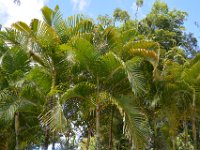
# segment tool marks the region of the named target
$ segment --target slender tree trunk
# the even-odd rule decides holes
[[[185,136],[186,136],[185,139],[185,148],[183,149],[187,150],[188,148],[188,131],[187,124],[186,115],[184,111],[184,124]]]
[[[196,120],[194,115],[192,118],[192,130],[193,136],[194,146],[194,150],[197,150],[197,145],[196,132]]]
[[[129,144],[128,148],[131,150],[133,150],[133,147],[132,138],[131,136],[129,140]],[[140,149],[135,149],[138,150]]]
[[[64,148],[62,141],[60,141],[60,144],[61,150],[65,149]]]
[[[96,103],[96,150],[100,150],[100,111],[99,96],[99,79],[97,76],[97,94],[96,98],[97,96]]]
[[[99,104],[97,104],[96,109],[96,150],[100,150],[100,115]]]
[[[173,150],[177,150],[176,149],[175,137],[173,136],[172,138]]]
[[[52,150],[55,150],[55,141],[53,139],[52,146]]]
[[[117,150],[120,150],[120,142],[117,147],[118,147]]]
[[[48,150],[49,138],[49,131],[48,127],[46,127],[45,136],[44,146],[44,150]]]
[[[200,132],[197,132],[197,148],[198,150],[199,148],[200,143],[198,142],[200,142],[199,135],[200,137],[199,133]],[[197,126],[197,131],[198,131],[198,128]],[[200,122],[196,123],[199,124],[199,123]]]
[[[193,96],[192,111],[192,130],[193,138],[194,146],[194,150],[197,150],[197,137],[196,134],[197,136],[196,129],[196,117],[195,119],[196,113],[196,101],[195,103],[196,99],[195,90],[193,90]]]
[[[154,115],[153,122],[153,131],[154,129],[153,138],[153,149],[156,150],[157,148],[156,144],[157,136],[157,126],[155,121],[155,117]]]
[[[45,137],[44,146],[44,150],[48,150],[49,140],[50,138],[49,131],[50,133],[49,128],[47,124],[45,131]],[[56,77],[57,79],[55,67],[53,67],[51,76],[52,78],[52,79],[51,83],[52,81],[51,86],[51,91],[55,89],[56,85]],[[52,105],[54,100],[55,100],[53,96],[50,96],[48,102],[49,107],[48,105],[49,108],[47,109],[51,109],[55,106]],[[54,143],[52,148],[56,149],[55,148],[55,143]]]
[[[114,109],[112,105],[111,112],[111,119],[110,126],[109,139],[109,146],[108,150],[112,150],[112,142],[113,138],[112,140],[113,137],[112,137],[113,123],[113,119]]]
[[[57,80],[56,82],[57,78],[57,74],[55,68],[53,68],[52,73],[52,77],[51,90],[54,90],[56,86],[57,82],[56,84]]]
[[[55,145],[56,141],[55,132],[53,133],[52,146],[52,150],[55,150]]]
[[[86,150],[89,150],[90,140],[90,128],[88,128],[88,135],[87,139]]]
[[[15,129],[16,139],[16,143],[15,148],[16,150],[20,150],[20,146],[19,137],[19,125],[20,127],[19,120],[19,112],[16,112],[15,115]]]

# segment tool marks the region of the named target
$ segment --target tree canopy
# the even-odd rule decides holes
[[[114,150],[124,149],[139,150],[153,149],[158,150],[181,150],[185,149],[196,150],[200,148],[200,121],[199,117],[200,103],[200,59],[198,42],[192,33],[185,33],[184,22],[187,16],[187,12],[169,8],[167,4],[159,0],[154,3],[150,12],[142,19],[138,21],[137,14],[138,8],[143,6],[143,0],[136,0],[137,9],[133,20],[127,11],[116,7],[112,16],[106,15],[99,15],[97,19],[92,18],[79,14],[64,19],[58,5],[54,9],[44,6],[41,10],[43,20],[33,18],[30,24],[20,21],[13,23],[11,28],[6,28],[0,32],[0,149],[5,150],[35,149],[40,148],[47,150],[51,144],[52,149],[72,149],[99,150],[103,149]]]

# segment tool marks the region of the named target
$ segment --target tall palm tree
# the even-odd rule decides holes
[[[148,61],[153,64],[154,70],[155,73],[159,57],[156,51],[146,50],[147,47],[156,49],[157,45],[150,42],[141,42],[139,45],[138,42],[130,42],[127,46],[121,47],[120,38],[117,36],[112,28],[108,28],[103,31],[104,40],[101,40],[101,35],[97,35],[93,39],[92,43],[88,41],[84,40],[80,38],[71,40],[70,44],[66,45],[66,50],[71,50],[71,53],[73,53],[79,69],[83,71],[79,73],[84,76],[87,75],[86,81],[86,87],[82,85],[85,84],[85,80],[80,86],[79,84],[68,91],[63,97],[67,99],[69,97],[77,97],[85,99],[92,99],[84,96],[95,97],[96,115],[96,120],[97,148],[99,144],[99,138],[100,116],[100,106],[103,105],[101,101],[101,92],[106,91],[106,95],[110,95],[112,100],[112,104],[117,104],[115,98],[121,95],[126,93],[130,93],[131,87],[136,95],[142,91],[144,93],[144,84],[142,80],[144,80],[143,76],[139,70],[139,65],[143,59]],[[136,131],[133,137],[134,144],[138,147],[142,146],[141,140],[138,139]],[[84,95],[78,95],[84,92],[79,93],[78,89],[82,90],[85,88],[90,89],[87,96],[87,90],[84,93]],[[118,56],[114,53],[120,54],[123,59],[128,62],[125,62]],[[92,93],[91,90],[91,86],[94,88]],[[139,57],[132,58],[137,55]],[[98,37],[98,40],[94,39]],[[89,82],[89,87],[87,88],[88,84]],[[120,52],[120,47],[122,49]],[[71,46],[71,49],[68,47]]]
[[[188,64],[190,64],[190,66],[186,67],[183,72],[181,78],[185,83],[188,87],[189,88],[188,91],[191,91],[191,95],[192,99],[191,102],[191,106],[190,104],[192,115],[191,113],[192,123],[192,132],[194,145],[194,149],[196,150],[197,148],[197,137],[196,120],[197,116],[196,112],[197,108],[196,104],[198,104],[197,98],[199,97],[199,86],[200,82],[199,80],[200,70],[199,72],[200,65],[199,61],[195,62],[196,61],[192,61]]]
[[[30,102],[23,97],[21,96],[21,92],[23,89],[22,83],[24,82],[23,79],[24,78],[26,73],[30,70],[29,61],[28,57],[21,47],[17,46],[12,47],[6,49],[8,50],[1,56],[1,67],[0,67],[2,79],[1,86],[1,97],[0,95],[1,103],[1,121],[5,121],[5,123],[10,124],[14,119],[15,130],[15,134],[16,140],[15,145],[15,149],[20,149],[19,134],[20,136],[20,113],[24,107],[31,104],[31,102]],[[4,32],[3,35],[7,34],[8,33]]]
[[[51,87],[46,97],[47,103],[40,118],[42,126],[46,127],[46,138],[45,147],[47,150],[49,137],[49,131],[55,132],[60,131],[66,126],[62,126],[66,120],[63,113],[63,102],[59,100],[60,96],[60,92],[58,88],[60,83],[65,82],[67,83],[67,75],[65,71],[62,71],[69,65],[65,58],[70,58],[72,63],[75,63],[79,70],[78,75],[81,76],[87,77],[86,80],[76,82],[78,87],[83,81],[92,85],[94,92],[89,93],[89,95],[93,93],[91,97],[95,98],[97,148],[99,148],[100,129],[100,123],[101,103],[108,105],[101,100],[107,99],[117,106],[123,107],[123,105],[118,105],[119,101],[117,102],[121,94],[128,94],[132,88],[135,95],[141,92],[145,92],[144,85],[144,77],[140,72],[138,67],[142,61],[147,60],[152,64],[154,77],[156,74],[156,69],[159,58],[157,52],[151,49],[156,49],[156,45],[149,42],[137,42],[133,41],[129,42],[124,46],[114,28],[109,27],[105,29],[100,26],[96,26],[91,22],[93,21],[77,16],[69,18],[67,23],[64,22],[60,14],[58,6],[53,11],[47,7],[42,8],[44,22],[34,19],[29,26],[22,22],[18,22],[12,25],[18,30],[18,34],[23,36],[24,40],[18,42],[30,55],[34,63],[40,66],[51,79]],[[134,144],[137,148],[144,146],[145,133],[143,136],[136,128],[133,132],[128,132],[132,137]],[[133,114],[120,111],[123,116],[125,115],[125,121],[130,123]],[[139,119],[134,126],[130,124],[126,126],[131,129],[135,126],[139,128],[139,125],[144,121],[140,116]],[[72,82],[72,85],[68,84],[67,87],[74,86]],[[142,116],[139,112],[135,114]],[[122,110],[126,110],[125,106]],[[75,62],[72,61],[74,57]],[[59,120],[58,118],[63,118]]]
[[[68,22],[69,26],[68,27],[64,20],[63,20],[58,8],[56,5],[55,11],[45,6],[42,10],[44,22],[37,19],[33,19],[29,27],[25,22],[18,22],[12,25],[25,39],[28,43],[18,42],[26,51],[31,57],[34,65],[39,65],[43,71],[44,70],[45,74],[49,75],[51,79],[51,87],[46,96],[46,105],[44,108],[44,112],[42,113],[40,118],[42,126],[45,128],[46,132],[45,149],[47,149],[49,141],[49,132],[63,131],[63,128],[65,128],[66,120],[64,116],[63,111],[62,104],[58,102],[60,89],[58,89],[60,83],[65,83],[65,88],[69,85],[68,80],[67,70],[69,65],[68,64],[66,52],[62,52],[62,46],[60,46],[63,42],[67,42],[68,39],[81,33],[88,32],[92,27],[89,21],[83,20],[80,15],[73,18],[69,18]],[[49,124],[49,120],[44,118],[49,115],[53,117],[51,120],[51,124]],[[62,118],[62,120],[58,120],[58,118]],[[89,26],[85,26],[86,23]],[[58,124],[57,121],[61,121]]]

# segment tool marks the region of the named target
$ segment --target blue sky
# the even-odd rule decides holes
[[[64,18],[74,14],[81,13],[85,14],[95,19],[100,13],[102,15],[107,14],[112,15],[115,8],[121,8],[127,10],[132,17],[134,16],[135,12],[135,0],[21,0],[22,2],[21,6],[17,6],[13,4],[13,0],[0,0],[0,24],[3,24],[5,26],[10,26],[14,22],[20,20],[24,21],[28,23],[33,18],[40,18],[41,20],[41,15],[40,10],[42,6],[47,5],[53,9],[58,3],[63,14]],[[185,25],[187,29],[187,32],[191,32],[195,34],[196,37],[200,37],[200,29],[197,28],[194,23],[196,21],[200,23],[200,17],[197,15],[200,14],[200,10],[198,0],[162,0],[168,4],[169,8],[174,9],[174,8],[188,12],[189,15],[186,20]],[[140,19],[150,12],[152,5],[155,0],[144,0],[144,6],[140,9],[138,14]]]
[[[50,0],[47,5],[51,7],[52,9],[57,4],[59,5],[64,17],[65,17],[78,13],[83,13],[88,15],[93,18],[95,18],[100,14],[102,15],[107,14],[112,15],[114,9],[119,7],[120,8],[127,10],[132,17],[134,16],[135,12],[135,1],[137,0]],[[162,0],[167,3],[170,9],[175,9],[182,10],[188,12],[188,16],[186,22],[185,20],[185,25],[187,29],[187,32],[191,32],[195,34],[196,37],[200,37],[200,29],[197,28],[194,23],[196,21],[200,23],[200,18],[198,14],[200,14],[200,11],[199,4],[198,0],[189,0],[191,1],[185,0]],[[139,17],[141,18],[143,17],[150,12],[152,6],[155,0],[144,0],[144,4],[142,8],[139,11]]]

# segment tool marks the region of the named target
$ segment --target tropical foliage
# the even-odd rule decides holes
[[[185,149],[195,150],[200,149],[200,125],[199,113],[200,107],[200,66],[197,41],[193,34],[184,33],[184,23],[187,13],[179,10],[170,10],[166,3],[158,0],[154,4],[150,13],[140,21],[137,16],[138,10],[143,4],[143,0],[137,0],[137,9],[133,21],[127,11],[118,8],[114,11],[113,16],[101,15],[95,20],[80,14],[72,16],[65,20],[62,15],[57,5],[54,10],[46,6],[41,9],[43,20],[33,19],[30,24],[20,21],[12,24],[12,28],[6,28],[0,32],[0,149],[5,150],[35,149],[40,148],[47,150],[49,146],[53,149],[76,149],[99,150],[104,149],[113,150],[126,149],[141,150],[150,149],[154,150]]]

